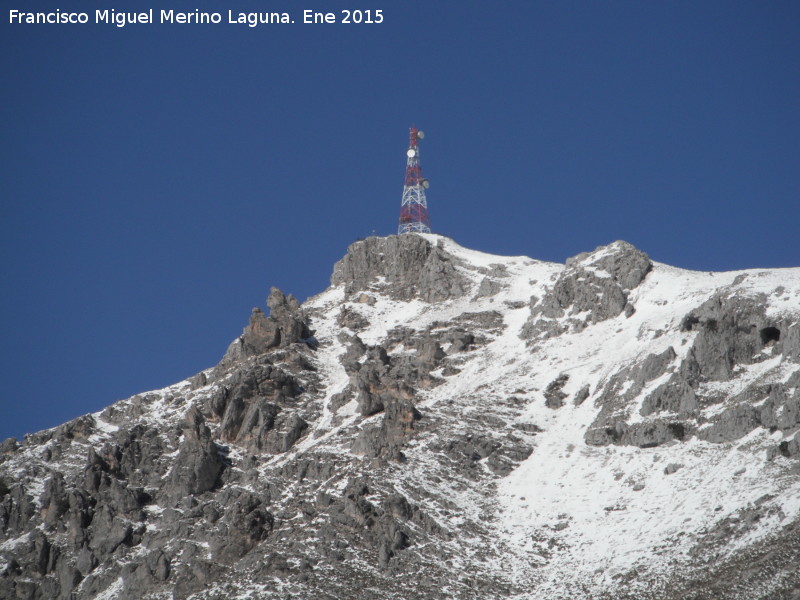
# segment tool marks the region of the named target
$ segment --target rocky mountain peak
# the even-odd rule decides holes
[[[363,290],[375,289],[399,300],[409,300],[416,298],[432,302],[463,296],[468,290],[467,280],[457,271],[458,260],[444,249],[444,239],[434,235],[405,235],[382,237],[370,237],[352,244],[343,258],[335,264],[331,280],[333,286],[343,284],[347,294]]]
[[[800,580],[800,268],[700,274],[655,263],[629,243],[616,242],[558,264],[477,252],[435,235],[403,235],[357,241],[334,267],[330,288],[303,303],[272,287],[265,312],[257,307],[219,364],[166,388],[136,395],[55,428],[0,443],[0,597],[34,600],[274,598],[542,599],[585,598],[624,600],[769,600],[795,597]]]
[[[652,263],[646,254],[625,241],[617,241],[608,245],[599,247],[589,253],[582,253],[567,259],[566,264],[567,268],[579,271],[592,270],[600,274],[604,273],[611,277],[625,290],[631,290],[640,284],[652,268]]]

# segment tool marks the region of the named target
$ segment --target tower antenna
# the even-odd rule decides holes
[[[431,233],[425,191],[429,186],[428,180],[423,178],[420,160],[419,141],[424,138],[424,132],[412,126],[410,130],[410,140],[407,152],[407,161],[398,230],[398,234],[409,233]]]

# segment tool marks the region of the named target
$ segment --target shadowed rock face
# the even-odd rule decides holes
[[[175,464],[170,475],[174,493],[177,499],[190,495],[201,494],[214,488],[218,482],[218,478],[224,467],[224,463],[214,442],[210,431],[197,407],[192,407],[187,414],[182,428],[184,436]]]
[[[456,269],[458,261],[439,246],[418,235],[400,235],[383,238],[370,237],[351,245],[345,257],[334,265],[331,285],[344,284],[347,296],[361,290],[377,289],[398,300],[409,300],[417,298],[432,302],[463,296],[469,292],[468,282]]]
[[[636,312],[663,272],[642,252],[622,241],[568,259],[564,268],[519,257],[478,256],[435,236],[403,235],[354,243],[333,269],[333,289],[304,304],[272,287],[265,312],[258,308],[218,365],[164,390],[141,394],[47,431],[0,443],[0,597],[36,600],[265,598],[450,600],[584,598],[608,600],[767,600],[795,597],[800,585],[800,520],[777,502],[800,470],[800,312],[779,311],[763,291],[713,283],[652,328],[647,315],[675,299],[671,296]],[[601,550],[631,513],[635,528],[678,509],[657,495],[636,503],[667,476],[670,494],[702,483],[701,456],[745,455],[747,470],[760,468],[770,476],[754,483],[755,497],[728,509],[729,496],[713,517],[691,514],[674,537],[650,542],[656,556],[682,549],[650,573],[646,562],[600,574],[594,560],[610,560]],[[593,507],[601,510],[591,529],[610,527],[613,535],[587,545],[575,530]],[[611,341],[636,347],[623,361],[603,356]],[[767,438],[756,452],[736,442],[754,431]],[[590,487],[569,478],[572,469],[591,479],[587,463],[600,471]],[[541,478],[523,494],[508,485],[516,478]],[[592,558],[563,566],[571,553],[589,547]],[[782,292],[788,306],[800,295],[800,283]],[[545,497],[557,493],[552,519],[545,517]],[[751,543],[762,524],[771,523],[770,535]],[[614,501],[597,504],[607,487]]]

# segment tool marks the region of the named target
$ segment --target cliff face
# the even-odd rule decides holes
[[[621,241],[575,257],[560,265],[471,251],[436,235],[403,235],[357,241],[334,267],[330,288],[303,304],[273,288],[267,302],[269,314],[257,309],[218,365],[168,388],[138,395],[56,428],[0,444],[0,597],[5,598],[426,598],[774,599],[799,597],[800,578],[800,268],[699,274],[654,263],[641,251]]]

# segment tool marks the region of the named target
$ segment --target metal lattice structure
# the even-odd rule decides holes
[[[422,176],[422,170],[420,162],[419,141],[424,138],[424,133],[415,127],[411,127],[404,186],[401,205],[398,234],[409,233],[431,233],[425,191],[429,186],[429,181]]]

